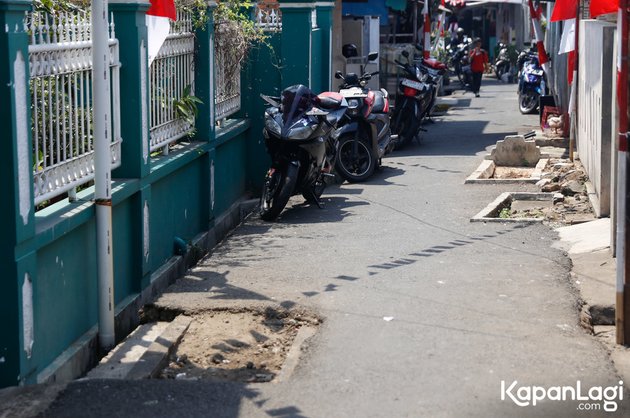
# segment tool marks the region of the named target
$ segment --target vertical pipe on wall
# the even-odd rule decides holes
[[[109,36],[107,15],[108,5],[108,0],[94,0],[91,5],[92,19],[92,56],[93,66],[92,71],[94,144],[95,166],[95,195],[97,234],[97,248],[99,341],[101,349],[104,353],[115,345],[114,318],[112,224],[111,175],[111,156],[110,145],[111,141],[109,129],[110,98],[109,93],[109,51],[108,40]]]

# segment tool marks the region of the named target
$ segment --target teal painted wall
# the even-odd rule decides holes
[[[323,53],[322,42],[322,32],[319,28],[312,31],[312,40],[311,69],[311,89],[317,94],[322,92],[326,84],[322,72],[323,61],[322,57]]]
[[[280,66],[281,42],[281,33],[271,33],[267,41],[267,45],[261,45],[252,49],[242,72],[242,109],[240,115],[249,119],[251,125],[248,133],[247,144],[247,188],[259,197],[265,174],[271,162],[266,150],[262,134],[264,123],[265,102],[260,98],[260,94],[279,96],[283,88],[282,73]]]
[[[219,145],[215,150],[214,163],[215,161],[215,205],[214,209],[216,213],[223,213],[237,200],[246,192],[247,184],[247,172],[246,167],[242,164],[234,164],[235,161],[244,162],[247,160],[248,146],[248,141],[247,132],[244,132],[236,137]]]
[[[202,166],[203,159],[200,158],[154,183],[151,187],[150,220],[150,265],[153,272],[174,255],[174,239],[178,237],[188,242],[200,232],[207,229],[207,219],[203,219],[201,215],[204,210],[203,205],[208,203],[203,199],[204,195],[202,188],[210,187],[207,183],[202,185],[199,180],[204,174],[206,168]]]
[[[53,361],[58,355],[94,325],[97,320],[97,290],[96,267],[95,221],[92,217],[89,221],[37,251],[37,267],[36,274],[33,278],[34,312],[35,333],[32,362],[37,365],[46,365]]]
[[[140,193],[135,193],[113,207],[113,237],[114,263],[114,300],[116,305],[130,295],[137,293],[141,290],[142,266],[142,221],[141,217],[142,211]]]

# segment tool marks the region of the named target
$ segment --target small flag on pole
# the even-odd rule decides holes
[[[149,67],[156,57],[160,49],[167,37],[170,31],[170,20],[176,21],[176,10],[174,0],[151,0],[151,6],[147,12],[146,17],[148,44]]]

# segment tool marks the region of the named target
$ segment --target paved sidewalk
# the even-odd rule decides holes
[[[309,340],[293,376],[281,383],[247,384],[153,380],[137,381],[80,381],[72,383],[43,416],[152,416],[299,417],[542,416],[567,417],[598,416],[602,413],[579,411],[580,402],[546,400],[534,406],[518,407],[501,386],[575,387],[579,380],[582,388],[617,386],[619,377],[605,347],[579,325],[579,298],[570,276],[571,263],[565,252],[554,247],[558,233],[543,225],[471,223],[470,218],[504,191],[535,191],[534,185],[464,185],[465,178],[474,171],[490,146],[507,135],[528,132],[537,124],[537,116],[519,115],[514,86],[484,80],[480,98],[455,94],[458,104],[428,129],[421,146],[415,144],[385,160],[385,166],[370,182],[331,187],[324,196],[325,208],[320,210],[294,197],[277,223],[265,223],[252,216],[197,267],[159,298],[158,306],[186,311],[256,306],[306,307],[325,318],[316,335]],[[613,417],[628,415],[627,393]]]

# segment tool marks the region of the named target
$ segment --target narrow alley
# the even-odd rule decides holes
[[[324,209],[305,203],[301,196],[293,198],[276,223],[266,223],[253,214],[213,251],[155,302],[156,307],[188,313],[211,310],[263,307],[310,310],[323,319],[316,333],[302,347],[299,362],[291,375],[279,382],[246,384],[223,382],[172,380],[126,381],[81,380],[71,383],[42,417],[98,416],[326,417],[499,416],[589,416],[588,411],[576,415],[577,401],[545,401],[525,407],[518,406],[504,391],[516,381],[512,394],[524,386],[574,386],[579,380],[583,388],[619,386],[619,379],[605,349],[579,325],[577,296],[569,280],[570,260],[554,246],[558,234],[543,224],[471,223],[469,219],[504,191],[535,191],[536,185],[464,185],[464,180],[479,165],[488,148],[507,135],[528,132],[538,123],[537,115],[524,116],[519,113],[514,85],[485,79],[479,98],[455,91],[458,104],[427,126],[423,139],[383,160],[384,167],[369,182],[331,187],[323,194]],[[621,404],[616,416],[623,416],[626,405]]]

